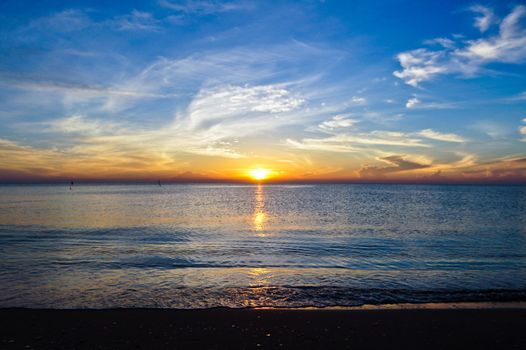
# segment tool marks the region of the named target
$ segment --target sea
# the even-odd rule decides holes
[[[254,184],[79,184],[41,185],[0,185],[0,307],[61,308],[173,308],[317,307],[404,303],[526,301],[526,186],[351,184],[287,185]]]

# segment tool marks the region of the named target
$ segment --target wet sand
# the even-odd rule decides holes
[[[381,309],[225,309],[187,310],[153,309],[79,310],[0,309],[0,349],[183,349],[292,348],[322,348],[326,349],[343,348],[368,348],[443,349],[461,346],[466,349],[517,349],[526,347],[526,308],[473,308],[469,309],[443,308],[387,308]]]

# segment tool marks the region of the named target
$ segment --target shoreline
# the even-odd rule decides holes
[[[458,347],[484,349],[496,349],[526,348],[526,335],[523,330],[526,319],[525,303],[501,303],[486,305],[448,303],[447,308],[440,304],[411,307],[406,305],[352,308],[252,308],[234,309],[224,308],[202,309],[64,309],[0,309],[0,349],[134,349],[197,348],[201,349],[291,348],[315,349],[340,348],[384,349],[388,347],[411,349],[441,349]]]
[[[365,304],[353,306],[345,305],[319,306],[302,306],[296,307],[282,306],[258,306],[236,307],[221,306],[205,308],[188,308],[124,307],[94,308],[58,308],[36,307],[0,307],[0,312],[7,310],[31,310],[54,311],[107,311],[130,310],[144,310],[187,311],[220,310],[281,310],[288,311],[303,310],[324,311],[322,310],[334,311],[385,310],[449,310],[447,309],[462,310],[497,309],[526,309],[526,301],[511,301],[481,302],[476,301],[472,302],[436,302],[412,303]]]

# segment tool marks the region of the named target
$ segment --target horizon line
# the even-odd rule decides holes
[[[442,181],[435,180],[431,181],[399,180],[359,180],[353,179],[301,180],[273,180],[257,181],[245,180],[207,179],[187,179],[167,180],[157,179],[153,180],[139,179],[89,179],[85,180],[72,178],[70,179],[28,180],[8,179],[10,180],[0,180],[0,185],[55,185],[64,184],[69,185],[72,180],[75,185],[84,184],[147,184],[158,185],[159,180],[164,185],[187,184],[225,184],[266,185],[310,185],[351,184],[392,185],[489,185],[512,186],[526,186],[526,179],[515,181],[507,181],[503,179],[486,180],[473,180],[445,179]]]

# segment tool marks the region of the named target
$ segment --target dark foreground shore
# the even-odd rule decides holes
[[[526,347],[526,309],[437,309],[351,310],[292,310],[218,309],[196,310],[130,309],[106,310],[56,310],[0,309],[1,349],[180,349],[285,348],[367,348],[444,349],[461,346],[465,349],[517,349]]]

